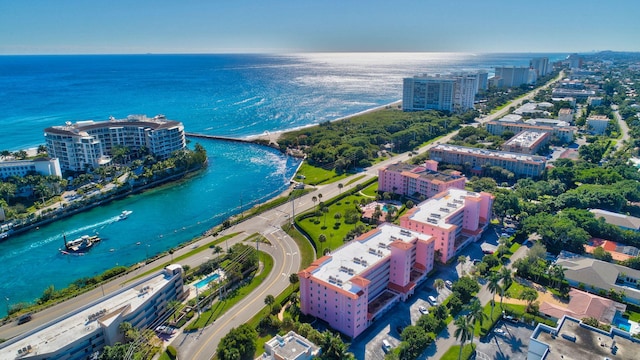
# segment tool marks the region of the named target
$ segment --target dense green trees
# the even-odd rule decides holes
[[[254,328],[247,324],[243,324],[236,328],[233,328],[226,336],[221,339],[217,349],[217,357],[221,360],[247,360],[252,359],[256,349],[255,340],[258,335]]]

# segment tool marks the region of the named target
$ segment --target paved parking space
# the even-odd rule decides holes
[[[492,359],[497,360],[502,359],[517,360],[521,359],[523,360],[527,358],[529,340],[534,328],[521,323],[515,324],[501,320],[494,328],[503,330],[505,332],[501,334],[494,332],[482,339],[477,344],[477,359]]]

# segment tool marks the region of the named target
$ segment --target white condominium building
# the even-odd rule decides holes
[[[459,73],[450,75],[437,75],[433,76],[423,75],[403,79],[403,111],[410,111],[437,110],[443,111],[463,112],[474,108],[475,95],[478,91],[480,81],[482,77],[480,73]]]
[[[135,151],[145,148],[153,155],[160,159],[167,159],[174,151],[184,149],[186,144],[183,123],[167,119],[161,114],[150,119],[144,115],[131,115],[124,119],[116,119],[112,118],[108,121],[97,122],[91,121],[79,121],[74,124],[67,122],[65,126],[56,126],[45,129],[45,134],[47,150],[50,156],[59,158],[61,170],[80,171],[106,164],[111,161],[112,149],[117,146],[123,146]]]
[[[183,269],[179,264],[169,265],[163,270],[131,284],[115,292],[77,309],[54,320],[0,344],[0,360],[29,359],[43,360],[48,359],[73,360],[85,360],[98,353],[107,345],[111,346],[123,340],[123,335],[119,329],[120,323],[127,322],[137,329],[149,328],[161,323],[163,319],[169,316],[168,303],[173,300],[183,300],[188,294],[184,292]]]

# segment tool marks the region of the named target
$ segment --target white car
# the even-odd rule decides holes
[[[389,340],[383,339],[382,342],[382,347],[385,352],[388,352],[391,348],[391,344],[387,341]]]
[[[437,306],[438,304],[437,299],[433,296],[428,296],[428,298],[427,298],[429,302],[432,306]]]
[[[445,286],[450,289],[452,288],[453,284],[450,280],[445,280]]]
[[[424,306],[420,306],[419,308],[419,312],[424,315],[430,314],[429,313],[428,309]]]
[[[494,333],[498,335],[504,335],[505,333],[505,331],[499,328],[495,328],[497,329],[494,329]]]

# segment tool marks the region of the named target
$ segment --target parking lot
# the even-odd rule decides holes
[[[442,303],[452,292],[446,287],[438,292],[432,287],[435,279],[455,281],[464,274],[468,274],[473,266],[473,259],[480,259],[484,256],[480,244],[485,241],[497,245],[497,236],[494,228],[490,228],[485,232],[481,241],[469,245],[459,254],[466,256],[467,260],[464,265],[460,265],[454,260],[450,265],[438,267],[437,272],[431,276],[415,290],[414,295],[405,302],[400,302],[393,307],[379,318],[362,334],[352,342],[349,350],[354,353],[356,359],[371,359],[380,360],[384,359],[385,353],[382,342],[386,339],[393,348],[398,346],[401,341],[399,330],[408,325],[415,324],[421,315],[419,309],[422,305],[428,309],[432,307],[428,300],[429,296],[435,297],[438,303]]]
[[[497,323],[492,332],[486,337],[481,339],[477,344],[477,351],[476,360],[491,360],[507,359],[511,360],[526,359],[528,351],[529,340],[534,328],[521,322],[515,324],[510,322],[501,320]],[[495,329],[499,329],[497,333]]]

